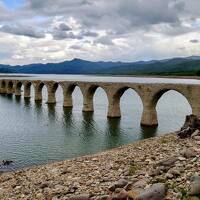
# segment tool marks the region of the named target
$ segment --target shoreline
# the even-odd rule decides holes
[[[184,76],[168,75],[144,75],[125,75],[115,74],[117,75],[107,74],[19,74],[15,73],[11,74],[8,73],[8,75],[4,74],[0,74],[0,78],[7,77],[7,78],[26,77],[33,77],[33,75],[35,76],[46,75],[63,75],[61,76],[68,75],[73,75],[71,76],[79,75],[94,76],[111,77],[109,76],[116,77],[126,77],[143,78],[161,78],[178,79],[191,79],[200,80],[200,76]]]
[[[193,140],[192,138],[183,139],[179,139],[175,133],[168,133],[168,134],[151,138],[138,141],[112,149],[97,153],[98,154],[88,155],[58,162],[26,168],[12,172],[7,172],[0,175],[0,199],[5,200],[10,198],[15,199],[79,199],[75,197],[85,197],[85,199],[100,200],[112,193],[108,188],[114,183],[120,179],[125,179],[132,182],[136,182],[142,180],[144,184],[147,188],[156,182],[163,182],[171,187],[167,193],[166,199],[171,200],[181,199],[182,192],[187,190],[188,186],[188,179],[192,174],[200,175],[200,171],[198,170],[200,167],[200,141]],[[177,174],[175,177],[171,176],[169,171],[161,173],[156,173],[155,165],[159,163],[164,159],[168,159],[173,157],[177,155],[177,165],[170,167],[170,170],[176,170]],[[196,154],[187,158],[181,156],[181,152],[192,148]]]

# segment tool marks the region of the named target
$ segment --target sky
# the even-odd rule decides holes
[[[0,63],[13,65],[20,64],[56,62],[77,58],[94,61],[132,61],[158,59],[162,59],[183,56],[200,55],[200,0],[93,0],[4,0],[0,0]]]

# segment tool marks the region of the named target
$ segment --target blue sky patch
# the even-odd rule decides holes
[[[7,8],[12,9],[16,9],[23,5],[24,1],[25,0],[3,0],[3,1]]]

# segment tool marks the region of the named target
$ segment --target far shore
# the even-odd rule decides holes
[[[16,74],[0,74],[0,78],[7,77],[5,78],[10,77],[30,77],[44,75],[75,75],[73,76],[78,75],[95,76],[103,76],[107,77],[105,76],[111,77],[109,76],[118,77],[128,77],[145,78],[160,78],[177,79],[193,79],[200,80],[200,76],[184,76],[168,75],[122,75],[118,74],[120,75],[114,74],[115,75],[109,74],[22,74],[24,75],[20,74],[14,73]]]

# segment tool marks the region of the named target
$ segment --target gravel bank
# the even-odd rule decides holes
[[[148,139],[90,156],[86,156],[64,161],[26,169],[14,172],[4,173],[0,175],[0,200],[17,199],[29,200],[36,199],[53,199],[51,200],[64,199],[84,200],[91,199],[118,199],[110,196],[114,193],[121,195],[128,192],[133,200],[135,194],[142,189],[147,189],[156,183],[162,183],[166,189],[166,194],[164,199],[200,199],[197,197],[188,197],[191,189],[191,177],[200,176],[200,141],[191,138],[179,139],[174,133],[163,136]],[[125,197],[120,199],[129,199]],[[197,190],[199,189],[197,183]]]

